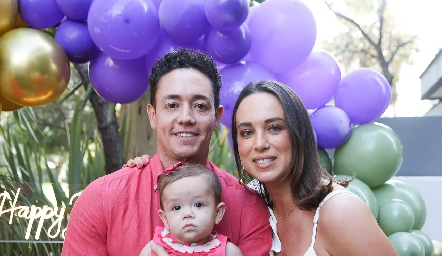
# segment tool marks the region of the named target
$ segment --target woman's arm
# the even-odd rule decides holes
[[[383,255],[387,256],[392,255],[398,255],[394,247],[382,230],[379,226],[374,216],[365,202],[355,195],[345,193],[333,197],[322,206],[319,219],[318,230],[321,234],[316,241],[320,241],[331,255]]]

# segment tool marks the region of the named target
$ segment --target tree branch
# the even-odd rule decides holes
[[[413,36],[413,37],[406,41],[399,44],[396,48],[392,53],[390,57],[387,62],[388,65],[392,62],[395,56],[401,48],[405,47],[407,45],[414,42],[416,40],[417,36]]]

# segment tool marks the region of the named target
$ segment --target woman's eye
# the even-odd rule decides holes
[[[248,137],[252,135],[253,134],[252,131],[248,130],[244,130],[240,132],[241,137]]]
[[[172,210],[174,211],[178,211],[182,208],[180,206],[176,205],[172,207]]]
[[[204,205],[200,202],[196,202],[198,203],[195,203],[195,207],[200,208]]]
[[[278,125],[271,125],[268,129],[269,131],[274,132],[280,131],[284,129],[280,126]]]

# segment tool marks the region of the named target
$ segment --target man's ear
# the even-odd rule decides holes
[[[225,203],[224,202],[220,202],[217,206],[216,209],[216,213],[215,224],[219,224],[219,223],[222,219],[224,215],[226,207]]]
[[[170,230],[167,220],[165,213],[161,208],[159,211],[158,209],[158,212],[159,216],[163,223],[165,227],[166,228]]]
[[[218,105],[220,106],[216,109],[215,116],[216,119],[214,129],[217,129],[218,127],[218,123],[219,125],[220,120],[224,113],[224,109],[222,105]],[[228,128],[230,128],[229,126]]]
[[[150,125],[153,130],[155,130],[156,126],[155,120],[156,114],[156,112],[154,106],[150,104],[148,104],[147,108],[147,112],[149,117]]]

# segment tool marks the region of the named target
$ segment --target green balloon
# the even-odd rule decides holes
[[[318,151],[320,163],[323,168],[330,174],[333,175],[332,162],[326,150],[319,148],[318,147]]]
[[[423,232],[419,230],[411,230],[410,233],[418,237],[423,245],[425,249],[425,256],[431,256],[434,250],[434,246],[432,240],[428,235]]]
[[[426,216],[426,208],[425,203],[422,197],[417,190],[412,187],[408,184],[404,182],[396,180],[390,180],[382,185],[372,189],[375,196],[380,207],[387,201],[393,199],[398,199],[402,200],[406,202],[410,205],[414,212],[414,218],[415,216],[414,224],[412,229],[416,230],[420,230],[423,226],[425,222]]]
[[[413,210],[410,205],[402,200],[398,199],[392,199],[387,201],[379,207],[378,223],[381,228],[387,236],[397,232],[410,232],[414,224],[414,214]]]
[[[381,185],[391,178],[398,170],[402,162],[403,156],[403,146],[397,134],[389,127],[383,124],[374,122],[368,124],[360,125],[352,129],[349,139],[335,150],[333,170],[335,175],[352,175],[355,171],[358,178],[365,183],[371,188]]]
[[[376,198],[370,187],[360,180],[356,178],[349,183],[347,189],[359,196],[369,207],[375,218],[377,219],[379,210],[378,203]],[[334,177],[338,180],[347,180],[352,178],[352,176],[344,175],[337,175]]]
[[[398,232],[393,234],[388,237],[391,242],[395,248],[399,256],[425,256],[425,251],[424,247],[419,239],[415,236],[408,232]]]

